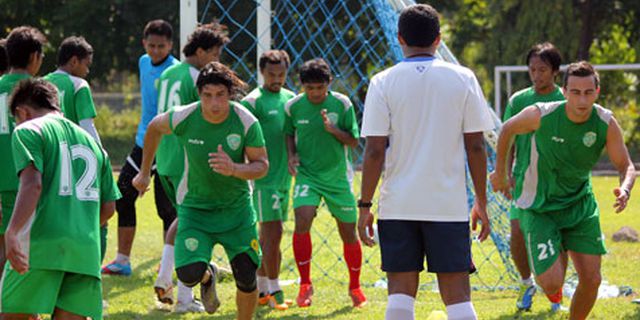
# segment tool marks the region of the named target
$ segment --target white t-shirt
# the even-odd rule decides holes
[[[389,146],[386,151],[384,176],[380,187],[379,218],[385,220],[394,219],[424,221],[469,221],[469,213],[465,184],[465,154],[463,133],[490,131],[495,127],[483,94],[475,75],[467,68],[431,58],[414,58],[402,62],[374,76],[370,83],[366,97],[361,136],[389,136]]]

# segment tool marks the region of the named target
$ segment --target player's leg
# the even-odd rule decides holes
[[[171,183],[168,177],[162,177],[156,173],[154,180],[154,193],[156,208],[157,212],[163,223],[163,237],[164,243],[158,275],[154,285],[154,290],[159,301],[168,304],[173,304],[174,300],[173,295],[173,281],[172,277],[175,263],[174,254],[175,229],[177,225],[174,226],[176,220],[175,197]],[[173,226],[174,227],[172,238],[166,237]]]
[[[585,254],[569,251],[569,254],[574,264],[579,279],[577,287],[573,297],[570,309],[570,319],[586,319],[591,311],[595,303],[598,294],[598,290],[602,279],[601,272],[601,256]]]
[[[528,310],[531,308],[533,301],[533,297],[537,291],[531,274],[523,235],[520,226],[519,217],[520,209],[514,206],[513,205],[510,211],[510,250],[513,261],[521,277],[521,281],[516,306],[520,310]]]

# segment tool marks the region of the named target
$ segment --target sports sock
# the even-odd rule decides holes
[[[172,278],[174,267],[175,262],[174,255],[174,245],[165,244],[163,248],[163,252],[162,254],[160,268],[158,274],[158,279],[162,281],[162,283],[167,284],[172,283]]]
[[[415,298],[408,295],[400,294],[392,294],[388,296],[388,302],[385,317],[386,320],[394,320],[398,319],[407,320],[414,320],[414,308]]]
[[[349,279],[350,277],[349,286],[349,290],[355,289],[360,287],[359,279],[360,275],[362,260],[362,254],[361,245],[359,241],[351,244],[344,243],[343,247],[343,251],[345,259],[349,272]]]
[[[473,304],[469,301],[465,302],[459,303],[446,306],[448,319],[451,320],[476,320],[477,316]]]
[[[532,277],[530,277],[526,279],[521,279],[521,283],[524,285],[528,286],[532,286],[533,285],[533,281]]]
[[[185,285],[180,281],[178,281],[178,292],[177,299],[178,297],[178,302],[183,303],[188,303],[192,301],[193,299],[193,289]]]
[[[279,284],[279,279],[277,278],[275,279],[268,279],[268,282],[269,292],[272,293],[282,290]]]
[[[306,233],[302,234],[294,233],[293,236],[293,245],[294,255],[296,263],[300,275],[300,279],[301,284],[311,284],[310,274],[311,264],[312,249],[312,245],[310,233]]]
[[[123,265],[129,264],[130,263],[130,259],[129,256],[119,253],[118,252],[115,261],[117,263]]]
[[[562,288],[561,288],[554,294],[548,294],[546,295],[550,302],[555,303],[560,303],[562,302],[563,294]]]
[[[268,278],[265,276],[259,276],[258,274],[257,279],[257,288],[260,294],[261,293],[265,293],[263,294],[269,293],[270,289],[268,283]]]

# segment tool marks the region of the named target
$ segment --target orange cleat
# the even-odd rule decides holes
[[[258,305],[263,306],[269,304],[270,298],[272,297],[268,294],[262,293],[260,293],[258,299]]]

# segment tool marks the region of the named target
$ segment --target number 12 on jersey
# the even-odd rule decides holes
[[[70,146],[65,142],[59,143],[60,151],[60,158],[61,162],[59,186],[59,196],[73,196],[75,190],[75,197],[81,201],[99,201],[99,190],[93,186],[97,176],[97,158],[91,149],[84,145],[78,144]],[[73,164],[74,160],[80,160],[85,163],[84,170],[72,189],[74,177]]]

